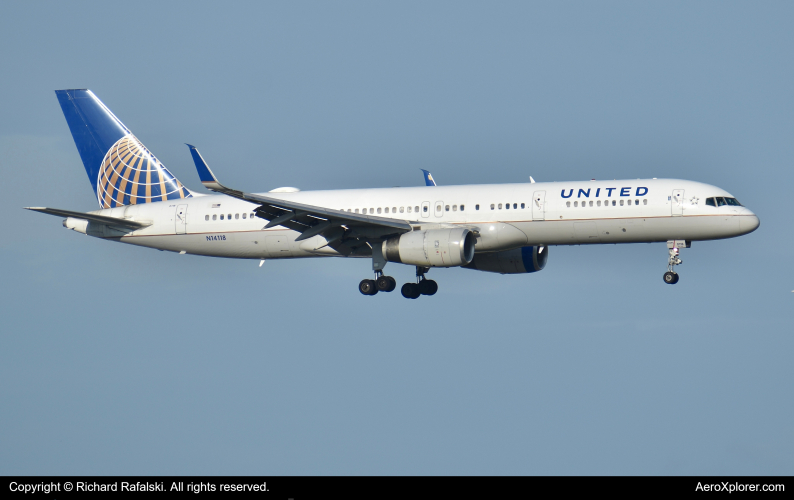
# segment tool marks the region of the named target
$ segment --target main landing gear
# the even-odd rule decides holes
[[[396,287],[396,280],[392,277],[383,275],[383,268],[386,264],[380,244],[371,245],[373,252],[373,261],[372,266],[373,270],[376,274],[376,280],[366,279],[362,280],[359,284],[359,291],[364,295],[376,295],[379,291],[386,292],[392,292]],[[434,295],[438,290],[438,286],[436,282],[425,278],[425,274],[429,271],[428,267],[417,266],[416,271],[417,283],[405,283],[400,290],[404,298],[415,299],[422,295]]]
[[[360,282],[359,287],[359,291],[364,295],[376,295],[379,291],[386,292],[392,292],[396,287],[396,280],[392,277],[383,275],[383,272],[377,272],[376,280],[365,279]]]
[[[687,248],[691,246],[690,242],[682,240],[669,240],[667,244],[669,256],[668,261],[668,271],[664,273],[663,279],[666,284],[676,284],[679,280],[679,275],[674,270],[674,266],[682,264],[682,261],[679,256],[680,250],[682,248]]]
[[[438,290],[438,286],[435,281],[426,279],[425,273],[429,271],[429,268],[417,266],[416,269],[417,283],[407,283],[402,286],[401,291],[402,295],[406,298],[415,299],[422,295],[434,295]]]

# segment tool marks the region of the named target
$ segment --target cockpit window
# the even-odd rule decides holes
[[[705,204],[708,206],[718,207],[719,206],[743,206],[737,199],[728,197],[713,197],[711,198],[707,198]]]

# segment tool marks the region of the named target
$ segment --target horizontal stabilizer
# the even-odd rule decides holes
[[[145,222],[100,215],[88,213],[42,207],[25,207],[25,209],[56,216],[69,217],[91,221],[103,224],[134,229],[138,229],[152,225],[150,221]]]

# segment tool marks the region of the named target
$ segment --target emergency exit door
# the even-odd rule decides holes
[[[186,234],[187,214],[187,205],[183,204],[176,207],[175,218],[175,234]]]
[[[684,194],[685,190],[673,190],[671,198],[671,215],[676,216],[682,216],[683,212]]]
[[[532,211],[533,220],[545,220],[545,191],[537,191],[533,194]]]

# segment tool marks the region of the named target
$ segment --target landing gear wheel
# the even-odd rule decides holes
[[[420,295],[419,286],[415,283],[406,283],[402,286],[401,291],[403,297],[410,299],[417,299]]]
[[[359,287],[359,291],[364,295],[374,295],[378,293],[378,288],[376,282],[373,280],[365,279],[360,282]]]
[[[670,284],[674,284],[678,282],[679,278],[679,277],[677,273],[668,271],[669,272],[664,273],[664,279],[665,283]]]
[[[421,294],[430,296],[435,294],[438,290],[438,284],[433,280],[422,279],[418,284],[418,288]]]
[[[376,280],[377,290],[385,292],[389,292],[393,291],[396,287],[396,280],[389,276],[381,276]]]

